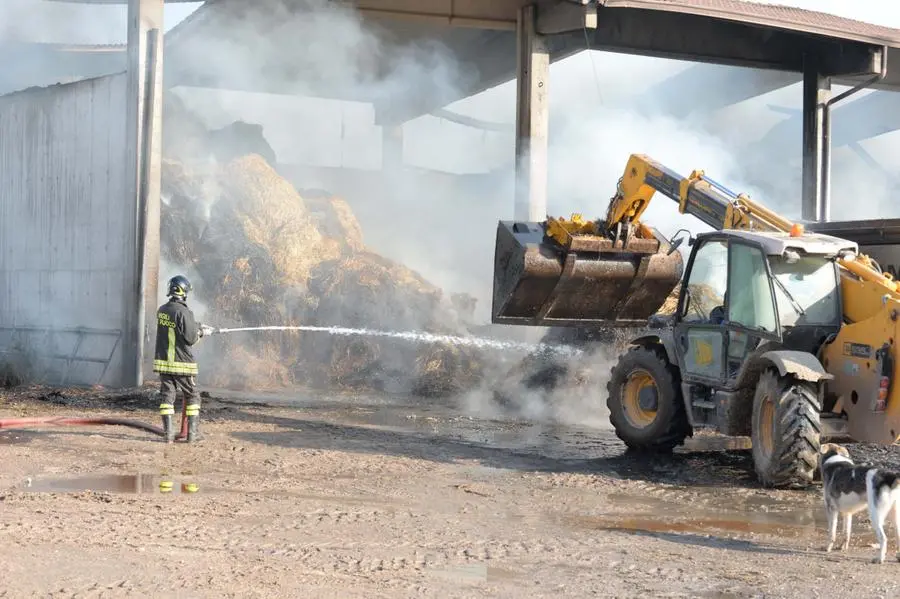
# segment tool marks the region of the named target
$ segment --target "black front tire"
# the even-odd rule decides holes
[[[821,410],[816,384],[797,379],[789,375],[781,376],[773,369],[767,369],[760,377],[754,397],[751,435],[754,466],[759,480],[765,487],[806,487],[813,483],[817,473],[821,430],[820,414]]]
[[[662,347],[640,347],[631,348],[612,369],[610,379],[607,384],[609,417],[616,434],[630,449],[653,452],[669,452],[677,446],[683,444],[686,437],[693,433],[687,417],[680,387],[680,378],[677,368],[670,363]],[[628,416],[626,389],[629,382],[637,373],[652,378],[656,389],[657,404],[654,417],[640,425]]]

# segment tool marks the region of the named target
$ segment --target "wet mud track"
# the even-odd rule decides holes
[[[850,551],[824,555],[824,528],[819,487],[803,491],[765,491],[754,482],[748,441],[700,434],[670,456],[649,458],[627,452],[611,431],[564,425],[470,417],[453,405],[420,404],[397,398],[306,395],[250,397],[215,395],[204,402],[206,440],[202,444],[168,446],[143,433],[113,428],[0,431],[0,596],[125,597],[173,595],[196,597],[797,597],[896,596],[900,588],[900,563],[869,566],[874,538],[865,517],[857,518]],[[0,405],[16,415],[69,414],[100,411],[155,421],[153,401],[139,396],[118,404],[81,398],[76,402],[19,400]],[[892,464],[894,451],[856,447],[854,451]]]

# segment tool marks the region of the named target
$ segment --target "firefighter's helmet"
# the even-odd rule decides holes
[[[168,291],[167,295],[170,297],[186,298],[188,294],[192,291],[192,286],[189,280],[184,275],[176,275],[169,280],[168,285]]]

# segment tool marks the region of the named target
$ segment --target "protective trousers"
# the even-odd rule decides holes
[[[163,424],[167,443],[173,443],[175,434],[172,421],[175,413],[174,409],[177,392],[181,391],[183,399],[183,412],[187,421],[186,441],[190,443],[199,440],[200,396],[196,389],[194,376],[160,374],[160,404],[159,411]]]

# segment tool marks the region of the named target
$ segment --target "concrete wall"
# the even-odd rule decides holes
[[[126,170],[123,164],[126,154],[126,78],[125,73],[0,96],[0,360],[22,367],[22,349],[31,379],[52,384],[103,385],[124,385],[123,332],[134,326],[134,207],[127,194]]]

